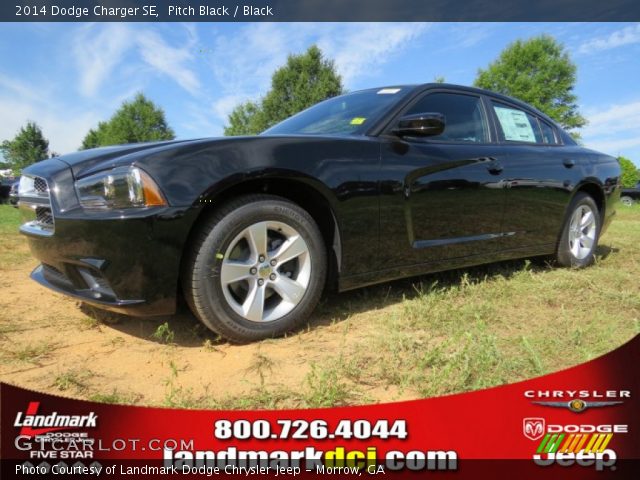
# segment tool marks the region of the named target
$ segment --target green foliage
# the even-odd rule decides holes
[[[552,118],[568,130],[580,128],[588,122],[578,111],[577,98],[573,93],[576,80],[576,67],[562,45],[551,36],[542,35],[526,40],[517,40],[504,49],[497,60],[490,64],[486,70],[480,69],[474,84],[475,86],[514,97],[532,105]]]
[[[121,106],[107,122],[99,122],[97,127],[89,131],[83,140],[81,149],[93,148],[102,146],[152,141],[171,140],[175,138],[173,130],[168,126],[163,110],[145,97],[142,93],[138,93],[132,101],[124,102]]]
[[[86,149],[95,148],[101,146],[101,138],[106,138],[107,122],[99,122],[95,130],[91,128],[83,140],[82,144],[81,149]]]
[[[162,343],[169,344],[173,343],[175,336],[174,332],[171,329],[167,321],[157,327],[156,331],[152,335],[153,338]]]
[[[341,78],[336,71],[333,61],[324,58],[320,49],[316,46],[312,46],[303,54],[289,56],[285,65],[274,72],[271,83],[271,88],[259,102],[247,102],[236,107],[229,116],[229,125],[224,128],[225,135],[231,136],[238,135],[256,134],[297,113],[323,100],[343,93]]]
[[[632,188],[636,186],[640,180],[640,171],[630,159],[621,156],[617,158],[622,169],[621,182],[624,188]]]
[[[246,135],[253,135],[265,129],[263,128],[264,122],[260,106],[254,102],[249,101],[239,105],[229,114],[229,126],[225,126],[224,131],[225,135],[231,136]]]
[[[26,126],[22,127],[13,139],[3,141],[0,148],[5,159],[16,173],[26,167],[41,160],[49,158],[49,142],[44,136],[39,126],[34,122],[27,122]]]

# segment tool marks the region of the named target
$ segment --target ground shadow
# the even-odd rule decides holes
[[[342,293],[330,293],[324,295],[318,307],[309,319],[308,326],[310,330],[319,329],[344,320],[355,314],[371,310],[383,308],[423,294],[433,288],[444,290],[457,287],[463,281],[472,284],[481,282],[488,278],[499,276],[507,279],[526,268],[531,271],[538,272],[555,268],[549,257],[538,257],[534,258],[504,261],[480,266],[458,269],[398,280]],[[80,307],[82,312],[106,326],[122,333],[152,342],[167,343],[167,338],[156,334],[161,326],[166,323],[169,331],[174,333],[169,343],[182,347],[199,348],[208,340],[212,345],[228,344],[228,342],[207,329],[190,311],[182,300],[175,315],[159,317],[133,317],[100,310],[83,303]],[[618,248],[602,245],[597,248],[596,256],[598,260],[606,259],[609,255],[619,252]]]

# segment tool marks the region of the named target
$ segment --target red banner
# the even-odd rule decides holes
[[[27,475],[94,475],[102,477],[212,476],[216,475],[327,476],[400,475],[416,477],[499,478],[638,478],[640,461],[639,385],[640,335],[622,347],[593,361],[546,376],[514,384],[463,394],[398,403],[327,409],[267,411],[200,411],[109,405],[62,398],[4,384],[0,385],[2,478],[15,478]]]

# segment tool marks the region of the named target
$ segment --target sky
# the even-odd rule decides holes
[[[314,43],[334,62],[347,90],[397,84],[430,82],[441,76],[449,83],[472,85],[479,68],[485,68],[511,42],[544,33],[551,35],[562,43],[577,66],[576,94],[581,112],[590,122],[581,132],[584,145],[610,154],[627,156],[640,166],[640,24],[636,23],[214,23],[96,23],[62,23],[4,24],[0,31],[0,141],[13,138],[20,127],[30,120],[38,123],[49,140],[51,150],[61,154],[77,150],[88,130],[111,116],[121,103],[141,91],[162,108],[178,139],[221,136],[229,112],[240,102],[261,97],[269,88],[272,72],[286,62],[287,54],[303,52]]]

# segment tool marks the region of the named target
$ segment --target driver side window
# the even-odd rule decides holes
[[[407,111],[405,115],[424,113],[442,113],[445,117],[445,130],[441,135],[431,136],[428,140],[458,142],[489,143],[489,138],[487,124],[480,97],[472,95],[447,93],[443,92],[427,94],[419,100]]]

